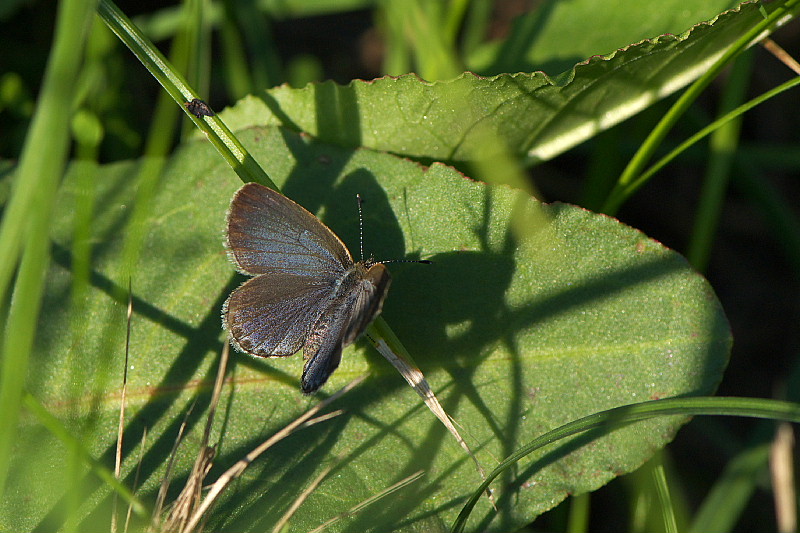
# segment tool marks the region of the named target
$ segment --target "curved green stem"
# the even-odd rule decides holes
[[[463,531],[470,513],[483,493],[500,474],[528,455],[541,448],[570,436],[598,428],[604,428],[611,431],[635,422],[659,416],[674,415],[694,416],[699,415],[712,415],[735,416],[772,419],[800,423],[800,404],[773,400],[746,398],[716,397],[695,397],[691,398],[673,398],[628,405],[589,415],[548,432],[535,439],[505,459],[488,475],[486,479],[473,493],[459,514],[451,529],[455,533]]]

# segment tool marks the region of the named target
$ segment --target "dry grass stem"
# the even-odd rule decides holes
[[[336,410],[329,413],[324,414],[307,421],[297,429],[303,429],[339,416],[345,412],[342,410]]]
[[[139,457],[137,463],[137,467],[134,478],[132,491],[135,495],[138,486],[139,478],[146,445],[147,435],[147,427],[144,428],[140,446]],[[129,504],[126,516],[125,525],[123,531],[126,532],[129,530],[129,526],[133,510],[133,506]]]
[[[761,41],[762,46],[779,60],[792,70],[795,74],[800,75],[800,64],[787,52],[774,41],[769,38],[767,38]]]
[[[317,533],[325,529],[331,525],[343,519],[354,515],[363,509],[390,494],[416,481],[424,475],[424,471],[421,470],[401,480],[373,496],[361,502],[347,511],[327,521],[309,533]]]
[[[770,450],[770,468],[774,498],[777,529],[778,533],[793,533],[797,531],[797,502],[795,489],[794,462],[794,434],[791,424],[784,422],[778,425],[777,431]]]
[[[254,460],[272,446],[298,429],[302,427],[324,408],[363,381],[364,376],[356,379],[326,399],[317,404],[277,433],[269,438],[222,474],[212,486],[202,503],[196,508],[193,515],[182,531],[186,533],[193,531],[211,506],[232,481],[239,477]]]
[[[129,278],[128,302],[126,319],[127,326],[123,375],[123,379],[120,402],[120,408],[117,439],[115,455],[115,463],[114,474],[116,479],[120,479],[121,472],[122,450],[124,431],[126,401],[127,385],[127,375],[129,358],[132,315],[132,310],[133,306],[131,282]],[[111,521],[111,533],[117,533],[117,515],[118,497],[115,492],[113,498]]]
[[[324,469],[301,494],[297,497],[290,507],[278,521],[273,528],[273,533],[280,533],[291,518],[308,497],[319,485],[332,469],[334,465],[330,465]]]
[[[472,459],[482,479],[486,479],[485,471],[467,443],[462,437],[439,402],[422,372],[414,365],[397,355],[382,339],[377,340],[371,339],[376,348],[398,371],[423,400],[431,412],[437,417],[453,436],[462,448]],[[497,510],[494,498],[491,492],[488,488],[486,494],[494,509]]]
[[[185,485],[177,499],[162,527],[166,531],[184,531],[193,513],[202,500],[202,488],[205,477],[211,469],[216,452],[215,447],[208,445],[215,415],[224,382],[229,356],[230,344],[226,343],[221,354],[208,414],[200,445],[201,449],[198,455]]]

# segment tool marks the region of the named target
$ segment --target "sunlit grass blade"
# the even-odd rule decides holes
[[[800,0],[789,0],[774,7],[769,16],[748,31],[732,46],[701,76],[682,94],[651,132],[626,167],[604,205],[603,212],[613,215],[634,190],[631,185],[638,180],[642,171],[668,133],[682,115],[721,71],[726,66],[764,33],[774,26],[785,17],[791,15],[794,9],[800,4]]]
[[[602,429],[608,432],[638,421],[659,416],[676,415],[692,416],[701,415],[719,415],[774,419],[800,423],[800,404],[774,400],[722,397],[698,397],[694,398],[675,398],[646,402],[619,407],[587,416],[564,425],[540,436],[501,462],[472,495],[462,509],[453,525],[451,531],[456,532],[464,531],[468,517],[482,494],[494,479],[521,459],[541,448],[570,436],[594,429]]]
[[[68,129],[81,61],[93,10],[93,3],[73,0],[60,3],[57,17],[54,41],[32,122],[28,131],[10,198],[5,207],[0,232],[0,301],[11,303],[2,335],[2,350],[0,360],[0,496],[4,493],[14,444],[22,399],[44,290],[45,274],[49,265],[50,223],[59,183],[64,171],[69,145]],[[13,298],[7,298],[8,288],[15,273],[16,279]]]
[[[644,185],[658,172],[690,147],[741,115],[762,103],[800,84],[800,75],[786,82],[739,106],[706,126],[680,144],[642,173],[622,189],[617,189],[624,197],[619,201],[623,201],[628,198]],[[610,204],[608,200],[603,210],[605,213]]]
[[[109,0],[100,0],[97,12],[110,28],[134,54],[182,109],[184,103],[198,96],[181,74],[172,67],[166,59],[125,15]],[[244,182],[256,181],[277,190],[277,188],[272,181],[218,116],[210,116],[196,117],[186,110],[187,114],[206,135],[209,140]]]

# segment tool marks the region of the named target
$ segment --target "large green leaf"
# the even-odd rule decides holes
[[[711,22],[699,25],[680,35],[665,35],[628,46],[606,56],[592,56],[555,80],[542,72],[503,74],[488,78],[466,73],[450,81],[428,83],[412,75],[366,81],[357,80],[344,87],[331,82],[309,85],[302,90],[282,86],[243,100],[223,116],[234,128],[251,125],[280,124],[311,134],[328,143],[348,147],[368,147],[419,158],[457,163],[490,158],[499,151],[528,157],[535,160],[548,159],[635,114],[654,102],[693,81],[715,61],[747,30],[763,19],[756,3],[750,3],[720,15]]]
[[[699,23],[715,19],[717,15],[741,3],[736,0],[664,0],[657,3],[638,0],[610,0],[603,2],[592,0],[572,0],[568,2],[557,0],[545,0],[536,9],[515,18],[510,34],[502,39],[485,43],[473,53],[468,64],[468,69],[485,74],[541,71],[555,75],[592,56],[610,54],[631,44],[667,34],[683,34]]]
[[[427,257],[433,265],[390,264],[394,279],[383,315],[414,357],[486,468],[535,436],[584,414],[652,398],[713,393],[726,362],[730,339],[726,319],[710,287],[678,254],[611,218],[564,204],[543,205],[517,190],[471,181],[443,164],[425,168],[396,156],[365,149],[352,151],[323,144],[284,129],[265,127],[242,132],[242,140],[286,194],[316,213],[355,250],[359,247],[355,194],[365,197],[365,248],[377,258]],[[124,294],[130,272],[134,298],[123,480],[132,486],[140,434],[149,428],[138,493],[147,502],[153,499],[180,424],[195,401],[176,469],[179,481],[188,473],[202,427],[216,357],[224,343],[219,318],[221,303],[241,279],[226,258],[221,240],[227,202],[240,183],[206,143],[186,144],[171,160],[150,216],[141,260],[131,269],[119,264],[133,195],[134,163],[103,167],[98,177],[92,278],[87,297],[71,304],[72,267],[69,255],[76,198],[84,193],[73,175],[64,182],[53,240],[53,258],[30,389],[109,466],[112,462],[125,334]],[[438,530],[448,526],[480,479],[468,457],[393,368],[362,341],[345,351],[342,364],[323,390],[332,391],[367,371],[371,377],[336,404],[345,414],[292,435],[251,467],[212,512],[209,530],[260,531],[270,528],[322,468],[334,468],[293,519],[291,531],[307,531],[421,469],[424,477],[332,528],[346,531]],[[514,530],[569,495],[592,490],[639,465],[670,440],[684,419],[666,418],[639,423],[596,440],[581,436],[521,463],[518,470],[496,483],[497,515],[484,500],[474,515],[484,531]],[[221,443],[212,478],[318,400],[299,393],[300,356],[266,361],[235,353],[218,420]],[[9,530],[53,529],[74,496],[85,518],[79,530],[106,529],[111,496],[89,476],[81,486],[63,486],[67,453],[32,419],[26,420],[11,480],[16,490],[2,506],[0,522]]]

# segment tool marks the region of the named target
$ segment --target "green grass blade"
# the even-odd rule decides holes
[[[800,0],[788,0],[782,4],[776,6],[769,16],[746,33],[720,57],[720,59],[686,90],[655,127],[626,167],[619,179],[617,185],[610,195],[604,207],[603,211],[608,214],[614,215],[622,204],[634,190],[630,187],[637,179],[645,166],[673,126],[688,108],[729,62],[740,54],[758,38],[762,33],[775,25],[800,3]]]
[[[687,254],[687,258],[694,267],[702,272],[706,270],[711,254],[716,233],[736,151],[739,141],[741,118],[737,117],[715,131],[710,140],[710,156],[692,235]],[[720,114],[724,115],[735,107],[744,99],[752,69],[753,53],[745,53],[734,62],[729,82],[726,84],[722,98]]]
[[[69,123],[84,46],[94,7],[92,3],[79,0],[67,0],[59,5],[54,41],[36,111],[25,143],[11,197],[4,214],[0,236],[0,299],[4,300],[11,277],[16,270],[18,274],[3,338],[0,378],[0,493],[4,492],[17,425],[23,388],[27,378],[28,364],[35,334],[35,327],[40,308],[45,275],[49,262],[49,232],[54,200],[67,158]],[[17,262],[22,249],[22,261]]]
[[[672,503],[671,494],[669,488],[663,463],[659,461],[652,470],[651,473],[658,497],[659,507],[662,513],[662,517],[664,522],[664,530],[668,533],[677,533],[678,529]]]
[[[109,0],[100,0],[98,7],[98,14],[110,28],[134,54],[180,106],[196,97],[195,93],[180,73],[170,65],[166,59],[128,18]],[[256,181],[272,188],[277,188],[263,170],[253,159],[244,147],[217,116],[196,117],[187,111],[187,114],[206,135],[212,144],[245,182]]]
[[[724,471],[698,510],[688,531],[692,533],[700,533],[710,531],[730,531],[740,518],[757,486],[759,478],[766,473],[769,458],[770,448],[770,443],[764,443],[749,448],[727,462]]]
[[[800,77],[796,77],[788,81],[738,107],[734,110],[721,117],[700,130],[671,151],[638,177],[625,188],[624,194],[628,197],[634,193],[646,183],[655,174],[684,151],[729,122],[762,103],[783,92],[800,85]]]
[[[567,533],[585,533],[591,530],[589,528],[590,513],[591,495],[587,493],[573,496],[570,500],[570,504],[567,530]]]
[[[700,415],[714,415],[737,416],[774,419],[800,423],[800,404],[771,400],[744,398],[718,397],[698,397],[696,398],[675,398],[646,402],[624,406],[593,414],[574,421],[548,432],[534,440],[505,459],[488,475],[486,480],[474,492],[462,509],[451,530],[455,532],[463,531],[471,511],[484,492],[495,478],[523,458],[536,450],[570,436],[594,429],[614,430],[634,422],[658,416],[675,415],[695,416]]]

